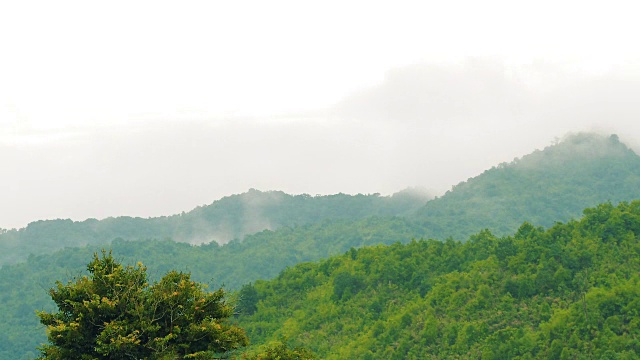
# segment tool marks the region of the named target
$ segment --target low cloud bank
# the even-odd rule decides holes
[[[0,212],[0,228],[21,227],[36,219],[105,217],[118,215],[153,216],[174,214],[250,188],[284,191],[291,194],[374,193],[390,194],[410,186],[423,186],[435,193],[440,193],[496,164],[507,161],[548,145],[568,132],[593,131],[618,134],[622,141],[637,149],[640,139],[640,106],[635,98],[640,92],[640,79],[631,67],[604,74],[578,74],[542,64],[514,67],[487,60],[473,60],[457,65],[420,64],[392,70],[379,85],[351,95],[330,109],[292,116],[263,118],[236,118],[173,122],[148,122],[134,126],[80,128],[64,133],[53,131],[35,134],[23,129],[0,138],[0,159],[3,169],[0,186],[6,190]]]

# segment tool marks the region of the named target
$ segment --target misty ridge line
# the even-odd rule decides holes
[[[461,247],[467,238],[475,260],[481,242],[488,239],[495,246],[496,233],[510,233],[504,239],[520,238],[530,245],[532,232],[549,234],[536,243],[543,249],[558,235],[567,236],[569,227],[556,223],[580,216],[584,203],[614,202],[635,197],[640,186],[640,158],[614,135],[575,134],[552,145],[506,163],[501,163],[456,186],[446,195],[429,201],[410,216],[370,217],[359,220],[342,220],[262,232],[247,236],[244,241],[233,241],[223,246],[213,243],[197,246],[166,240],[129,241],[117,239],[111,243],[115,254],[133,263],[140,261],[162,273],[166,269],[185,269],[215,287],[221,284],[232,289],[243,289],[245,284],[266,284],[259,279],[285,279],[295,271],[295,279],[288,277],[287,287],[296,293],[306,289],[307,279],[326,278],[322,274],[344,272],[334,266],[338,258],[350,262],[348,273],[352,273],[354,260],[361,261],[366,253],[394,253],[390,261],[377,262],[378,257],[370,257],[376,270],[383,263],[389,266],[379,274],[394,273],[411,288],[431,285],[405,276],[406,272],[398,272],[397,261],[405,259],[414,264],[426,264],[421,274],[432,275],[432,261],[414,261],[406,249],[427,246],[453,249]],[[81,271],[85,259],[103,244],[84,247],[67,248],[51,254],[29,257],[25,263],[3,267],[9,291],[5,294],[10,314],[27,314],[20,318],[10,317],[8,328],[22,329],[28,327],[32,334],[35,328],[23,320],[36,308],[42,308],[46,295],[40,288],[33,292],[43,297],[29,296],[27,310],[21,300],[25,291],[15,287],[15,279],[26,279],[38,269],[38,278],[52,282],[64,272]],[[245,195],[246,201],[232,202],[237,210],[246,205],[257,207],[275,203],[280,207],[287,205],[286,199],[335,201],[346,200],[350,212],[371,207],[371,203],[386,198],[374,195],[292,196],[279,197],[280,192],[251,191],[230,197],[236,200]],[[441,251],[417,251],[440,260],[447,270],[457,259]],[[549,231],[518,220],[532,218],[531,214],[539,215],[543,219],[535,225],[556,224]],[[598,217],[596,224],[610,224],[595,209],[590,209],[591,218]],[[329,296],[338,282],[328,278],[329,292],[322,291]],[[308,277],[299,275],[315,268],[321,270]],[[612,203],[606,203],[596,209],[613,209]],[[532,207],[529,214],[518,214],[524,207]],[[385,280],[381,283],[398,288],[395,282]],[[619,246],[611,239],[605,242],[614,248]],[[34,288],[33,282],[23,281],[30,290]],[[305,207],[293,206],[298,215]],[[205,212],[212,207],[204,206],[199,209]],[[596,225],[594,235],[603,228]],[[629,208],[635,205],[623,205],[620,209]],[[184,219],[187,213],[174,216]],[[226,213],[235,208],[227,205]],[[625,221],[624,215],[615,222]],[[517,226],[508,225],[515,219]],[[283,272],[288,267],[298,269]],[[473,235],[462,236],[469,230]],[[129,223],[136,229],[139,224]],[[542,255],[540,259],[553,259]],[[414,241],[421,238],[433,240]],[[507,227],[495,227],[498,223]]]
[[[53,220],[33,222],[25,228],[0,234],[0,264],[18,262],[30,253],[44,253],[62,248],[107,243],[117,238],[133,240],[152,239],[169,239],[196,244],[207,243],[218,246],[236,238],[236,245],[246,236],[270,229],[275,232],[261,236],[288,236],[277,231],[282,228],[296,229],[301,226],[342,221],[344,226],[373,221],[373,230],[394,217],[400,219],[409,237],[441,238],[449,236],[462,240],[481,228],[490,228],[498,234],[507,234],[525,221],[531,221],[548,227],[548,222],[576,217],[583,208],[605,201],[627,201],[637,197],[636,183],[640,176],[640,158],[614,135],[608,137],[595,134],[581,133],[570,136],[560,142],[516,159],[509,163],[501,163],[455,186],[441,197],[433,198],[421,189],[408,189],[390,196],[341,194],[325,196],[289,195],[281,191],[262,192],[254,189],[242,194],[225,197],[206,206],[198,207],[187,213],[146,219],[129,217],[109,218],[102,220],[90,219],[80,222],[68,220]],[[548,203],[559,203],[550,208]]]
[[[368,194],[348,194],[342,193],[323,195],[325,194],[288,194],[278,190],[268,190],[264,191],[252,188],[243,193],[227,195],[207,205],[200,205],[188,211],[167,215],[143,217],[122,215],[118,216],[110,216],[102,219],[90,218],[82,220],[73,220],[69,218],[46,219],[31,221],[28,225],[52,221],[68,221],[73,223],[111,221],[119,219],[152,220],[179,218],[193,216],[199,218],[205,217],[209,207],[215,207],[222,203],[228,204],[233,203],[233,209],[242,213],[244,218],[250,220],[240,228],[249,229],[269,230],[266,211],[270,208],[277,207],[289,198],[300,199],[304,201],[322,200],[341,197],[350,198],[374,198],[389,202],[400,199],[409,201],[415,199],[416,203],[422,204],[434,198],[426,188],[410,187],[390,195],[382,195],[378,193]],[[23,230],[27,227],[10,229],[0,228],[0,233]],[[254,223],[261,223],[264,221],[265,226],[255,226]],[[234,239],[230,238],[226,241]],[[190,241],[185,242],[195,243]]]
[[[69,219],[45,220],[36,221],[21,229],[3,230],[0,235],[0,265],[20,261],[30,254],[36,255],[64,248],[108,243],[119,238],[130,240],[157,239],[169,239],[194,245],[209,244],[223,245],[233,240],[242,241],[246,235],[287,227],[292,228],[325,221],[356,220],[373,216],[389,217],[407,215],[422,206],[431,197],[420,189],[408,189],[390,196],[370,195],[350,195],[342,194],[317,196],[303,195],[290,195],[280,191],[264,192],[252,189],[245,193],[225,197],[205,206],[200,206],[188,212],[167,216],[144,218],[124,217],[110,217],[102,220],[92,219],[73,221]]]
[[[183,211],[177,214],[144,217],[123,215],[119,216],[110,216],[102,219],[90,218],[82,220],[72,220],[68,218],[61,218],[46,220],[36,220],[29,223],[26,227],[9,229],[0,228],[0,234],[12,231],[20,231],[31,225],[52,221],[70,221],[74,223],[112,221],[120,219],[143,220],[153,221],[188,216],[192,217],[192,226],[196,233],[207,234],[208,239],[183,237],[180,233],[167,234],[163,237],[171,237],[177,241],[195,244],[207,243],[213,241],[222,244],[239,237],[240,241],[244,235],[264,230],[272,230],[276,228],[265,213],[270,208],[276,207],[283,202],[285,197],[301,198],[307,200],[345,196],[350,197],[371,196],[385,198],[391,200],[395,197],[402,197],[407,199],[414,198],[418,201],[424,201],[424,205],[432,199],[441,197],[424,188],[418,187],[411,187],[387,196],[382,196],[378,193],[370,194],[346,194],[342,193],[326,195],[317,194],[313,195],[306,194],[292,195],[276,190],[262,191],[251,188],[246,193],[228,195],[214,201],[210,204],[198,206],[187,212]],[[205,219],[207,208],[224,202],[231,201],[239,199],[241,205],[234,204],[234,209],[241,212],[243,221],[241,226],[233,228],[229,223],[213,224]],[[578,133],[569,133],[560,138],[555,138],[552,142],[552,146],[569,139],[588,135]],[[452,184],[448,193],[461,184],[470,180],[470,178],[457,184]],[[590,147],[592,155],[594,158],[603,155]],[[520,158],[515,157],[511,164],[519,163]],[[497,166],[502,167],[510,165],[504,161]],[[225,218],[230,218],[228,214],[219,214]],[[533,154],[538,153],[542,150],[536,149]],[[98,230],[98,226],[92,225],[93,229]],[[533,167],[540,165],[529,163]]]
[[[350,197],[371,196],[392,199],[396,197],[415,198],[426,203],[435,197],[425,188],[411,187],[389,196],[382,196],[378,193],[364,195],[360,193],[352,195],[342,193],[327,195],[316,194],[312,196],[308,194],[290,195],[278,190],[262,191],[251,188],[245,193],[228,195],[214,201],[208,205],[197,206],[187,213],[183,212],[175,214],[144,218],[137,216],[133,217],[124,215],[120,216],[110,216],[99,220],[95,218],[89,218],[79,221],[74,221],[68,218],[60,218],[48,220],[37,220],[30,223],[31,224],[53,221],[89,222],[102,221],[110,221],[117,219],[153,220],[180,217],[195,213],[203,213],[207,207],[215,205],[219,202],[224,202],[235,198],[240,199],[244,222],[241,228],[241,233],[246,234],[262,230],[272,230],[271,222],[265,217],[265,210],[270,207],[277,207],[282,201],[284,197],[290,197],[308,199],[317,199],[344,196]],[[225,231],[224,225],[220,228],[212,228],[210,224],[196,217],[194,221],[195,227],[205,230],[209,233],[219,232],[226,235],[212,236],[213,239],[223,239],[215,242],[224,243],[235,238],[228,235],[233,232],[229,230]],[[588,134],[576,133],[569,133],[560,138],[555,137],[551,144],[556,145],[569,139],[593,136]],[[583,155],[590,153],[592,157],[596,158],[602,155],[597,149],[590,147],[591,144],[587,142],[584,148],[580,151]],[[511,163],[504,162],[499,164],[498,167],[504,167],[513,164],[519,163],[520,158],[516,157]],[[0,228],[1,233],[26,229],[22,228],[6,229]],[[452,184],[448,193],[457,186],[472,179],[472,177],[457,184]],[[209,242],[203,241],[182,239],[183,242],[196,243]],[[542,151],[537,148],[529,157]],[[534,167],[538,165],[530,162],[529,166]],[[619,135],[613,135],[617,140]]]
[[[602,74],[577,74],[552,64],[538,63],[517,67],[486,59],[472,59],[457,65],[416,64],[391,70],[379,84],[353,93],[329,108],[265,118],[200,116],[160,120],[152,119],[109,127],[44,130],[29,141],[29,128],[18,131],[22,140],[12,142],[11,131],[0,136],[0,161],[6,171],[0,185],[15,190],[7,194],[6,201],[14,206],[0,208],[0,217],[7,222],[2,227],[21,228],[35,219],[102,219],[121,214],[149,217],[175,213],[202,203],[202,199],[217,199],[252,188],[281,190],[293,194],[311,193],[388,194],[409,186],[427,186],[432,194],[442,194],[456,184],[493,166],[549,144],[550,138],[571,132],[590,131],[619,134],[623,142],[636,149],[640,135],[640,106],[633,95],[640,92],[640,77],[632,75],[633,66]],[[46,172],[52,180],[45,182],[38,180]]]

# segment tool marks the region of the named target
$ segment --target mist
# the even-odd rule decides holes
[[[0,211],[0,228],[17,228],[39,219],[70,218],[77,220],[125,215],[146,217],[175,214],[251,188],[262,190],[280,190],[291,194],[378,193],[389,195],[408,187],[423,187],[437,195],[493,166],[545,147],[570,132],[589,131],[618,134],[622,142],[636,148],[640,137],[640,107],[634,97],[640,93],[640,83],[631,66],[600,74],[571,72],[561,66],[534,64],[514,66],[492,59],[475,59],[453,64],[422,63],[391,69],[379,83],[354,92],[331,106],[294,114],[276,116],[162,120],[107,126],[77,126],[73,128],[40,130],[18,129],[0,138],[0,159],[3,169],[0,185],[5,190]]]

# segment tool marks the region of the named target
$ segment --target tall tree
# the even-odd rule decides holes
[[[173,271],[169,272],[158,282],[150,286],[147,280],[146,269],[140,262],[135,266],[124,266],[114,259],[110,252],[103,251],[101,257],[96,253],[87,267],[90,276],[84,276],[64,284],[58,281],[56,287],[50,290],[50,295],[60,311],[53,313],[39,312],[40,322],[47,326],[48,343],[41,348],[41,359],[214,359],[231,350],[247,345],[248,341],[243,330],[228,323],[227,319],[232,315],[233,309],[224,299],[225,293],[223,289],[208,293],[202,284],[192,281],[189,274]]]

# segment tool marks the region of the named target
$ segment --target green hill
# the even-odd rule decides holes
[[[25,259],[30,254],[44,254],[67,247],[83,246],[89,244],[104,244],[115,238],[134,240],[150,238],[162,239],[170,238],[176,241],[198,244],[211,242],[224,243],[234,239],[241,239],[247,235],[262,231],[339,219],[355,220],[373,216],[388,216],[409,214],[425,204],[428,198],[424,193],[408,189],[390,196],[337,194],[325,196],[289,195],[279,191],[262,192],[252,189],[246,193],[225,197],[207,206],[198,207],[187,213],[167,217],[147,218],[118,217],[101,220],[91,219],[83,221],[59,220],[37,221],[29,224],[26,228],[0,233],[0,265],[14,263]]]
[[[24,229],[0,235],[0,256],[10,263],[26,258],[23,262],[0,267],[0,335],[0,359],[17,359],[31,351],[45,336],[32,310],[51,307],[45,290],[57,279],[67,279],[82,272],[92,253],[104,247],[111,247],[117,257],[127,263],[143,262],[160,275],[173,268],[192,272],[194,280],[233,289],[257,280],[274,278],[284,269],[305,261],[314,261],[341,254],[350,249],[383,244],[404,243],[423,238],[466,240],[480,229],[489,228],[495,235],[514,234],[525,220],[545,226],[579,217],[582,209],[609,200],[613,203],[640,198],[640,158],[614,137],[581,134],[507,164],[502,164],[454,188],[445,195],[424,204],[424,199],[404,192],[388,197],[373,195],[293,196],[278,192],[263,193],[255,191],[222,199],[209,206],[171,217],[147,219],[121,218],[75,222],[68,220],[36,222]],[[214,228],[232,229],[231,233],[244,235],[221,246],[214,242],[197,246],[173,241],[166,234],[181,239],[201,239]],[[259,218],[256,213],[264,215],[273,229],[246,234],[262,227],[245,226],[246,220]],[[37,244],[41,255],[25,256]],[[446,240],[447,246],[463,246],[454,241]],[[130,234],[111,243],[120,234]],[[405,266],[397,263],[395,271]]]
[[[234,241],[221,246],[214,243],[197,246],[166,240],[148,240],[126,241],[118,238],[106,246],[113,250],[114,257],[126,264],[134,264],[140,261],[152,269],[150,276],[155,279],[172,269],[191,272],[193,280],[209,284],[213,289],[222,286],[228,289],[239,289],[243,284],[260,279],[272,278],[285,268],[301,262],[321,259],[327,256],[343,253],[355,244],[361,246],[404,241],[417,231],[403,218],[369,218],[355,223],[342,220],[325,222],[318,224],[262,232],[247,236],[244,241]],[[85,273],[85,266],[91,255],[105,246],[91,245],[86,247],[69,248],[46,255],[30,256],[26,261],[0,268],[0,313],[3,318],[0,324],[0,342],[0,360],[20,359],[14,354],[27,354],[33,351],[38,344],[46,340],[44,330],[38,323],[34,309],[49,309],[52,305],[46,290],[57,280],[67,279]]]
[[[324,359],[601,359],[638,359],[640,349],[640,201],[614,206],[608,203],[586,210],[584,218],[563,224],[559,223],[546,230],[524,223],[513,236],[497,237],[486,230],[476,234],[465,243],[450,241],[413,241],[409,243],[353,249],[343,255],[315,263],[304,263],[288,269],[271,281],[258,281],[241,289],[238,324],[246,329],[252,342],[257,345],[284,337],[294,346],[306,346]]]
[[[258,345],[285,337],[292,346],[305,346],[324,358],[402,359],[409,358],[550,358],[635,358],[640,349],[639,333],[640,291],[640,200],[615,206],[608,203],[584,211],[584,218],[556,224],[547,230],[524,223],[513,236],[498,237],[485,230],[471,236],[467,242],[423,240],[363,247],[314,263],[302,263],[287,269],[272,280],[258,280],[241,288],[237,295],[240,326],[246,329],[253,344]],[[64,250],[50,255],[32,256],[26,262],[0,268],[0,303],[3,320],[0,324],[0,359],[27,359],[35,355],[35,346],[45,340],[44,330],[38,323],[33,309],[52,309],[45,290],[56,280],[65,280],[83,273],[86,262],[97,248],[85,247]],[[143,262],[153,269],[151,276],[156,278],[171,269],[192,271],[194,280],[212,283],[214,287],[221,285],[213,259],[220,260],[231,254],[220,252],[228,246],[193,246],[168,240],[128,241],[114,241],[114,256],[128,263]],[[231,260],[223,265],[228,275],[234,272]]]
[[[618,140],[616,134],[609,137],[593,134],[577,134],[568,137],[562,142],[534,152],[510,163],[503,163],[477,176],[455,186],[443,196],[430,201],[412,217],[425,229],[425,237],[443,238],[452,237],[462,241],[479,229],[488,228],[497,235],[512,234],[522,222],[527,221],[544,226],[551,226],[556,221],[566,221],[581,215],[582,209],[609,201],[615,203],[640,198],[640,157]]]
[[[13,230],[0,234],[0,265],[13,263],[23,260],[30,254],[43,254],[67,247],[107,243],[115,238],[134,240],[151,238],[168,239],[195,244],[212,242],[223,243],[263,231],[341,220],[358,223],[362,219],[377,217],[379,222],[387,221],[394,216],[404,216],[413,223],[409,227],[417,230],[410,237],[465,239],[479,229],[488,228],[498,235],[512,233],[524,220],[547,226],[579,216],[581,209],[606,201],[616,202],[631,200],[640,197],[640,158],[614,135],[607,137],[591,134],[579,134],[568,137],[565,141],[493,168],[476,177],[455,186],[443,196],[429,201],[425,195],[407,191],[401,192],[389,197],[375,195],[351,195],[340,194],[327,196],[289,195],[282,192],[263,192],[252,190],[243,194],[230,196],[183,214],[149,219],[122,217],[100,220],[90,219],[80,222],[68,220],[37,221],[20,230]],[[357,242],[349,246],[363,245]]]

